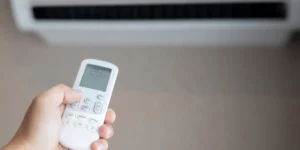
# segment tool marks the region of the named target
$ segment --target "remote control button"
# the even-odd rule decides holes
[[[67,116],[70,117],[74,117],[75,115],[71,113],[68,113]]]
[[[71,113],[67,113],[69,114],[65,114],[65,118],[70,120],[75,118],[75,115]]]
[[[84,116],[79,115],[78,117],[77,115],[77,119],[80,121],[86,121],[88,119]]]
[[[98,108],[94,108],[94,112],[98,114],[100,114],[102,109]]]
[[[62,120],[62,124],[65,125],[66,125],[68,120]]]
[[[80,108],[84,111],[88,111],[90,108],[88,106],[84,105]]]
[[[91,124],[96,126],[100,124],[99,123],[98,121],[94,119],[90,119],[90,122]]]
[[[72,125],[73,123],[73,121],[71,120],[64,120],[63,123],[65,125]]]
[[[86,127],[88,128],[87,129],[92,132],[97,132],[98,128],[96,126],[90,125]]]
[[[76,122],[76,127],[79,128],[84,128],[86,125],[82,122]]]
[[[102,111],[102,104],[98,102],[96,104],[95,102],[94,111],[95,113],[100,114]]]
[[[102,103],[98,102],[96,102],[95,105],[95,107],[102,108],[103,107]]]
[[[97,95],[97,99],[99,100],[103,100],[104,97],[101,95]]]
[[[74,103],[70,105],[72,109],[73,108],[77,108],[79,106],[79,102],[75,102],[77,103]]]
[[[89,98],[85,98],[84,101],[86,104],[90,104],[92,102]]]

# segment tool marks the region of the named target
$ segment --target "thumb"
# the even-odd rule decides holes
[[[65,91],[64,98],[62,103],[65,104],[71,104],[76,102],[82,99],[83,95],[83,93],[77,90],[70,89],[70,90]]]
[[[62,104],[70,104],[80,100],[83,96],[83,93],[79,92],[81,91],[74,90],[71,88],[67,86],[62,84],[58,84],[47,91],[41,94],[38,99],[39,99],[42,101],[46,101],[48,104],[51,103],[54,105],[58,106]]]

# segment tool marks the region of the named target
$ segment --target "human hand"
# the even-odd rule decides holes
[[[2,149],[5,150],[63,150],[68,150],[59,143],[60,130],[61,126],[61,117],[64,111],[66,104],[70,104],[80,100],[84,95],[80,92],[72,89],[64,85],[59,84],[46,91],[42,93],[34,99],[27,112],[21,125],[13,139]],[[114,132],[114,131],[111,125],[115,120],[116,116],[115,112],[113,110],[109,109],[106,115],[104,125],[100,127],[99,132],[101,139],[95,141],[92,145],[92,150],[106,150],[108,147],[107,139],[111,138]]]

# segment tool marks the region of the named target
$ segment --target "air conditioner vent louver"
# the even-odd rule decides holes
[[[102,21],[109,20],[167,20],[192,19],[196,20],[219,19],[235,20],[238,19],[278,19],[282,20],[286,18],[287,15],[285,3],[275,2],[270,3],[264,2],[258,3],[226,3],[216,4],[218,3],[205,4],[201,3],[197,4],[160,4],[138,5],[108,5],[74,6],[37,6],[33,7],[33,13],[36,20],[104,20]]]

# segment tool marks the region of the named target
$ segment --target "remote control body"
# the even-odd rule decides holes
[[[64,146],[71,149],[82,150],[90,149],[91,144],[95,141],[99,139],[99,135],[98,131],[99,127],[103,125],[105,117],[110,101],[118,73],[118,67],[113,64],[106,62],[98,60],[92,59],[87,59],[82,62],[74,84],[73,89],[79,90],[85,95],[80,101],[66,106],[66,108],[62,117],[62,125],[60,137],[60,143]]]

